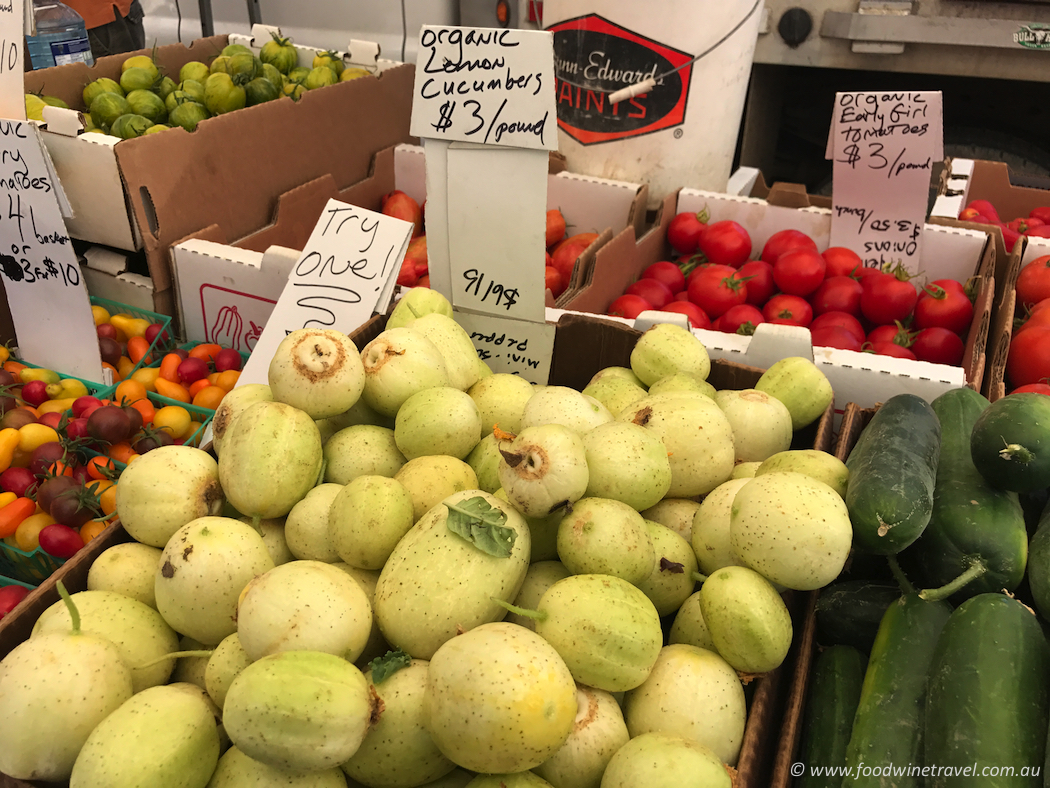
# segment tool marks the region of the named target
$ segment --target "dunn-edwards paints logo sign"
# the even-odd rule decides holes
[[[1014,42],[1024,47],[1032,49],[1050,49],[1050,25],[1039,23],[1031,23],[1033,24],[1022,25],[1018,31],[1012,35]]]
[[[625,87],[670,71],[691,59],[690,55],[623,28],[596,14],[591,14],[559,23],[548,28],[554,35],[555,71],[559,128],[584,146],[652,133],[682,124],[685,116],[691,65],[658,81],[651,92],[613,105],[608,100],[608,95]]]

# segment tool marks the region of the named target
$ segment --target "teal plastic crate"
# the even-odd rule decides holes
[[[134,366],[131,374],[145,366],[145,358],[150,357],[157,352],[159,348],[163,347],[165,333],[170,338],[172,334],[171,327],[172,317],[107,299],[91,296],[90,301],[93,306],[102,306],[110,315],[119,314],[127,314],[135,318],[144,319],[153,324],[159,324],[163,327],[150,346],[146,357]]]
[[[166,405],[186,405],[177,400],[157,395],[155,396]],[[194,341],[181,344],[177,349],[188,351],[197,346],[204,343]],[[238,351],[242,359],[242,370],[250,357],[250,353],[246,353],[242,351]],[[154,368],[159,367],[163,359],[164,354],[160,354],[160,358],[158,358],[149,366]],[[214,414],[214,411],[210,409],[204,409],[209,413]]]
[[[27,552],[0,540],[0,575],[18,581],[28,587],[32,587],[46,579],[66,561],[47,554],[42,548],[38,547],[33,552]]]
[[[56,371],[60,378],[68,378],[76,380],[84,384],[87,389],[89,394],[100,399],[110,398],[115,390],[115,385],[111,386],[106,386],[102,383],[94,382],[66,374]],[[40,366],[21,359],[15,359],[20,363],[28,367],[41,370]]]
[[[13,585],[19,586],[34,591],[38,584],[27,583],[13,578],[6,577],[0,574],[0,588]]]

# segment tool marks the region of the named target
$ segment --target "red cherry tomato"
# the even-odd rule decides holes
[[[787,294],[779,294],[774,296],[768,301],[763,309],[763,315],[767,322],[775,324],[795,325],[805,327],[809,326],[813,318],[812,308],[806,300],[798,296]]]
[[[821,254],[826,264],[826,277],[830,278],[834,276],[851,276],[856,271],[864,267],[862,259],[853,251],[844,247],[830,247]]]
[[[642,273],[641,278],[655,279],[665,285],[675,294],[685,291],[685,276],[679,266],[672,262],[666,261],[659,261],[648,266]]]
[[[820,329],[836,327],[844,329],[855,336],[860,344],[866,340],[866,334],[860,321],[853,315],[843,312],[828,311],[815,317],[810,325],[811,332]]]
[[[910,348],[918,360],[954,366],[958,366],[962,361],[964,350],[964,344],[961,338],[955,333],[945,328],[934,326],[918,331]]]
[[[712,326],[710,319],[700,307],[687,300],[680,301],[676,300],[664,306],[661,311],[685,314],[689,320],[692,328],[699,329],[710,329]]]
[[[697,249],[712,263],[729,265],[735,268],[742,266],[749,258],[752,248],[751,238],[743,226],[732,220],[725,220],[708,224],[699,237]]]
[[[697,213],[684,212],[678,214],[672,218],[667,230],[667,241],[675,250],[684,255],[691,255],[697,250],[700,235],[706,226],[700,219]]]
[[[759,307],[763,306],[776,291],[776,287],[773,277],[773,269],[772,265],[762,260],[756,260],[745,263],[739,270],[741,276],[747,279],[747,296],[746,303]]]
[[[834,276],[824,280],[809,298],[810,302],[813,307],[814,314],[818,316],[828,312],[844,312],[855,316],[860,314],[860,302],[862,291],[862,287],[859,281],[851,277],[845,276]]]
[[[13,585],[10,585],[0,588],[0,621],[15,608],[28,594],[29,590],[23,586]]]
[[[39,532],[38,538],[40,547],[49,554],[57,558],[66,559],[70,558],[84,546],[84,542],[76,531],[68,526],[56,523],[47,526]]]
[[[816,243],[806,234],[800,231],[792,229],[786,229],[775,233],[766,241],[761,254],[761,259],[772,265],[780,255],[796,249],[809,249],[815,252],[818,251]]]

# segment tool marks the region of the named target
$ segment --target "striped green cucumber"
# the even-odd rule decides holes
[[[981,593],[1016,589],[1023,577],[1028,556],[1028,541],[1023,512],[1017,494],[995,488],[978,472],[970,456],[969,447],[974,425],[989,406],[988,400],[972,389],[964,387],[948,391],[935,399],[932,406],[941,426],[941,450],[930,522],[920,538],[900,556],[902,565],[914,582],[926,587],[944,587],[938,592],[922,592],[925,597],[953,595],[953,601],[959,602]]]
[[[851,646],[866,654],[870,653],[881,621],[888,607],[901,596],[901,590],[898,586],[864,580],[835,581],[822,590],[815,607],[817,642],[826,646],[842,644]]]
[[[1034,603],[1037,610],[1044,619],[1050,617],[1050,501],[1048,501],[1041,515],[1037,529],[1031,540],[1029,547],[1029,557],[1027,570],[1029,585]]]
[[[970,445],[973,462],[980,473],[995,487],[1016,492],[1031,492],[1050,486],[1050,396],[1027,392],[1008,395],[991,404],[981,415],[974,427]]]
[[[884,616],[870,656],[847,751],[846,764],[852,770],[842,782],[843,788],[922,788],[923,780],[919,773],[907,774],[908,766],[922,764],[927,672],[942,628],[949,618],[952,609],[945,601],[924,601],[915,594],[907,594],[888,608]],[[904,774],[882,774],[882,768],[890,765],[906,769]]]
[[[940,635],[930,670],[926,713],[925,764],[938,769],[927,779],[927,788],[1031,788],[1044,785],[1037,771],[1043,769],[1050,701],[1050,649],[1035,615],[1021,603],[1002,594],[982,594],[965,601],[952,614]],[[997,773],[1012,768],[1013,775]]]
[[[937,417],[929,403],[913,394],[899,394],[885,401],[861,434],[846,463],[850,475],[845,499],[854,531],[854,546],[863,551],[883,555],[894,555],[916,540],[927,526],[932,512],[935,481],[940,451],[941,432]]]
[[[844,767],[846,750],[859,700],[867,661],[864,655],[856,649],[845,645],[836,645],[825,650],[816,659],[813,669],[813,676],[802,727],[799,761],[807,767],[803,777],[794,783],[795,788],[840,788],[843,777],[841,773],[816,775],[810,767]]]

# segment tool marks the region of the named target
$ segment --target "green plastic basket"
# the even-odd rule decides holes
[[[0,540],[0,575],[13,579],[32,588],[47,578],[64,563],[64,559],[59,559],[52,556],[39,547],[28,553],[6,543]]]
[[[103,307],[111,316],[115,314],[127,314],[135,318],[145,319],[152,324],[160,324],[162,329],[149,347],[146,357],[136,363],[128,377],[136,371],[146,366],[145,359],[155,353],[163,344],[163,335],[171,336],[171,317],[158,313],[102,298],[91,296],[90,301],[93,306]]]
[[[94,382],[56,371],[60,378],[67,378],[77,380],[86,386],[89,394],[100,399],[105,399],[110,398],[115,390],[115,386],[106,386],[102,383]],[[20,359],[15,359],[20,363],[30,368],[37,369],[44,368],[33,363]]]
[[[159,395],[155,395],[158,399],[166,405],[182,405],[186,405],[177,400]],[[196,341],[180,344],[177,349],[188,351],[201,344],[206,344]],[[238,351],[242,359],[242,370],[251,355],[242,351]],[[161,357],[157,359],[149,366],[152,368],[156,368],[160,366],[163,359],[163,353]],[[213,415],[215,410],[210,409],[202,409]]]
[[[36,584],[29,583],[0,575],[0,588],[13,585],[19,586],[33,591],[37,586]]]

